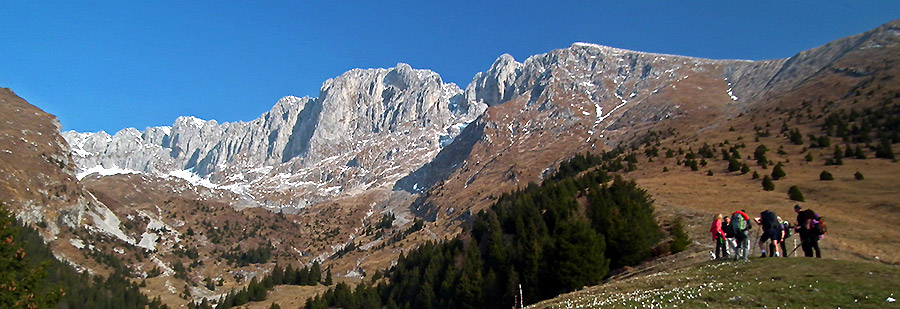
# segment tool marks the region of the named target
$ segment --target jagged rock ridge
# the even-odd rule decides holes
[[[424,70],[415,70],[405,63],[391,69],[352,70],[323,84],[319,98],[284,97],[268,112],[250,122],[220,123],[189,117],[179,117],[171,127],[153,127],[141,132],[132,128],[125,129],[111,136],[104,132],[94,133],[64,132],[72,147],[81,176],[97,171],[112,169],[129,170],[166,175],[185,170],[210,180],[216,185],[251,196],[275,191],[287,196],[301,196],[307,199],[273,200],[273,206],[299,206],[348,191],[365,189],[394,181],[430,160],[440,148],[459,134],[461,128],[484,111],[486,107],[463,100],[463,91],[453,84],[445,84],[436,73]]]

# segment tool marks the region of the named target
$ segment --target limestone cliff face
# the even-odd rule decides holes
[[[445,84],[437,73],[425,70],[416,70],[405,64],[389,69],[352,70],[324,83],[318,98],[285,97],[278,101],[272,109],[251,122],[221,123],[189,117],[179,117],[172,126],[148,128],[141,132],[132,128],[124,129],[111,136],[104,132],[92,133],[63,132],[73,147],[73,152],[81,177],[98,170],[118,169],[166,175],[174,171],[188,170],[215,183],[243,193],[278,191],[291,195],[328,197],[352,190],[360,190],[394,181],[427,162],[459,134],[462,127],[480,115],[487,107],[483,104],[464,100],[463,91],[453,84]],[[316,197],[276,201],[272,204],[282,203],[300,207]]]

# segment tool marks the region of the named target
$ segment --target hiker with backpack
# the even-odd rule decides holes
[[[789,221],[783,220],[780,216],[776,218],[782,227],[781,232],[781,237],[778,242],[779,243],[783,258],[789,256],[786,246],[786,239],[791,236],[792,227]],[[769,253],[769,257],[774,256],[775,248],[775,244],[770,242],[769,249],[770,247]]]
[[[800,210],[802,209],[799,205],[795,205],[794,209],[797,214],[797,226],[796,228],[801,240],[801,245],[806,257],[813,257],[814,252],[816,258],[821,258],[821,252],[817,241],[823,236],[826,231],[823,219],[810,209]]]
[[[761,227],[761,235],[758,244],[761,251],[761,258],[767,257],[765,245],[766,241],[770,241],[774,249],[770,251],[770,254],[774,254],[774,256],[781,256],[779,243],[782,238],[782,231],[783,227],[780,223],[775,213],[769,210],[761,212],[757,222]]]
[[[751,229],[750,218],[743,210],[740,210],[733,213],[732,212],[730,225],[734,232],[737,243],[734,260],[738,260],[740,258],[744,260],[748,260],[749,251],[750,249],[749,230]]]
[[[723,228],[723,214],[717,214],[714,218],[710,230],[714,241],[716,245],[714,254],[713,255],[713,259],[728,258],[728,253],[726,247],[725,237],[725,233],[722,228]]]

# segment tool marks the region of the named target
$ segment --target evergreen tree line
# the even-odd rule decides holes
[[[314,286],[320,283],[331,286],[333,278],[330,269],[326,271],[324,280],[323,282],[321,266],[318,262],[314,262],[311,266],[295,269],[291,264],[284,268],[276,264],[271,274],[259,280],[255,278],[245,288],[231,292],[221,298],[215,307],[216,309],[229,308],[243,305],[251,302],[262,301],[266,299],[267,292],[271,290],[277,285],[295,285]],[[205,309],[214,307],[205,299],[200,304],[191,302],[188,307],[191,308],[201,308]]]
[[[248,266],[250,264],[256,264],[267,263],[272,256],[273,248],[272,244],[266,244],[253,249],[250,249],[246,251],[241,250],[240,246],[233,249],[228,252],[225,252],[220,256],[224,259],[240,267]]]
[[[894,103],[889,105],[885,103],[877,109],[865,109],[859,112],[852,108],[848,113],[842,110],[831,113],[825,118],[822,129],[825,135],[841,138],[846,143],[856,143],[863,144],[875,153],[876,158],[896,159],[892,149],[892,144],[900,143],[900,104]],[[858,148],[855,152],[860,156]]]
[[[599,284],[611,269],[637,264],[651,257],[654,249],[663,236],[653,214],[654,210],[650,196],[632,181],[627,181],[618,176],[609,184],[610,176],[601,168],[577,178],[565,177],[539,185],[532,184],[516,192],[502,195],[491,208],[475,215],[467,234],[449,241],[440,243],[429,242],[399,258],[398,262],[387,274],[388,281],[373,286],[361,284],[354,289],[339,285],[322,295],[307,301],[307,308],[341,307],[346,308],[458,308],[507,307],[523,303],[518,298],[520,288],[526,304],[586,286]],[[561,169],[561,173],[579,174]]]
[[[618,170],[623,168],[621,161],[617,160],[620,155],[624,153],[625,149],[620,146],[608,152],[604,152],[598,155],[593,154],[589,152],[582,154],[577,154],[573,157],[560,163],[559,167],[556,173],[552,175],[549,179],[556,181],[575,176],[579,173],[600,164],[607,163],[606,170],[609,171]]]
[[[6,308],[166,308],[157,297],[152,301],[140,292],[137,284],[128,279],[126,270],[120,267],[113,268],[113,273],[106,278],[80,273],[71,266],[57,260],[36,230],[15,220],[0,202],[0,292],[0,307]],[[119,262],[112,264],[123,265]]]

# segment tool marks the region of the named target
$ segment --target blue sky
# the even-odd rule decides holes
[[[554,1],[337,1],[302,3],[306,1],[0,1],[0,87],[8,87],[33,104],[59,117],[65,130],[118,132],[121,128],[169,125],[180,115],[225,121],[250,121],[271,108],[283,95],[317,96],[322,82],[353,68],[392,67],[401,62],[440,73],[446,82],[454,82],[464,88],[478,71],[486,70],[501,53],[509,53],[519,60],[581,41],[635,50],[720,59],[732,58],[757,60],[787,57],[836,39],[866,31],[900,16],[900,1],[622,1]]]

